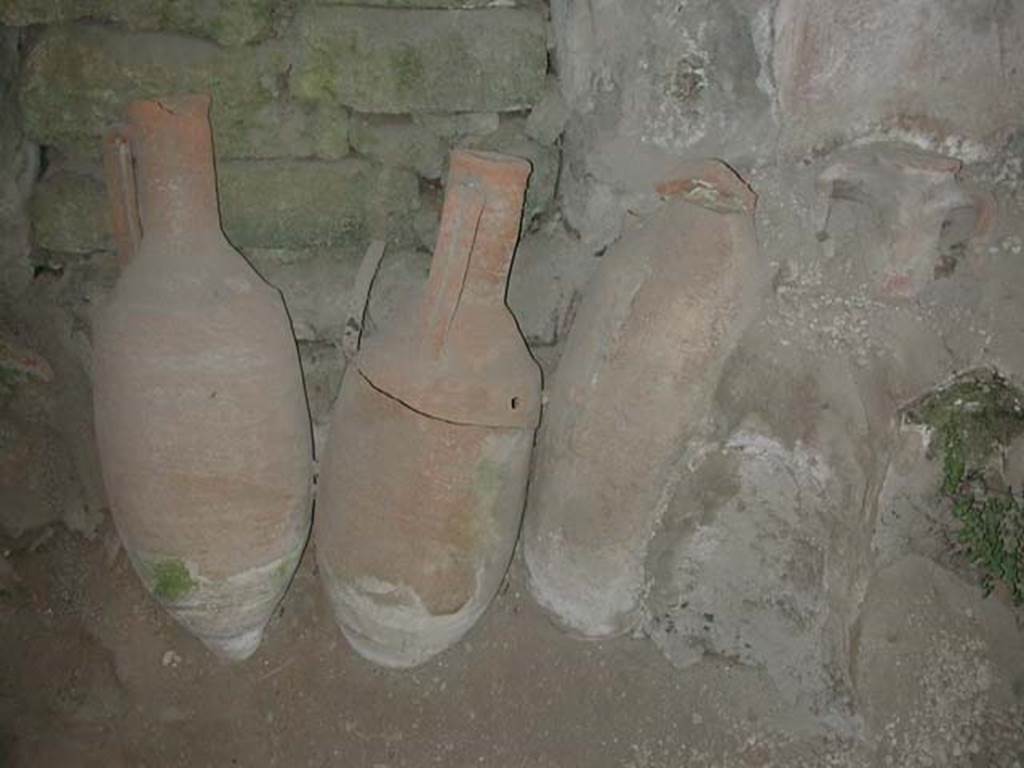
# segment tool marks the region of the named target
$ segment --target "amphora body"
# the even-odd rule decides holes
[[[384,333],[369,340],[346,371],[335,408],[322,470],[315,533],[318,567],[339,624],[353,647],[368,659],[393,667],[418,665],[455,642],[473,625],[499,588],[510,560],[521,520],[533,437],[540,411],[540,374],[505,303],[506,285],[519,230],[525,185],[531,168],[526,161],[487,153],[460,151],[453,153],[440,233],[422,303]]]
[[[724,362],[756,312],[765,282],[753,228],[754,193],[726,165],[711,161],[696,164],[685,177],[660,188],[667,200],[661,209],[626,233],[604,257],[586,291],[549,390],[544,423],[540,431],[524,529],[523,547],[532,595],[570,631],[586,637],[610,636],[632,630],[643,617],[647,551],[675,487],[688,444],[700,437]]]
[[[110,303],[96,315],[94,411],[99,451],[115,524],[135,568],[148,589],[179,622],[218,654],[243,659],[257,648],[265,625],[291,579],[307,539],[311,512],[312,447],[309,421],[296,348],[280,294],[261,280],[225,239],[220,229],[207,96],[187,96],[130,104],[125,125],[110,132],[105,149],[117,237],[124,268]]]

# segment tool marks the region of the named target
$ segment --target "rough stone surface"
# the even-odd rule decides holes
[[[428,277],[431,261],[430,252],[390,249],[385,254],[371,291],[364,331],[364,335],[368,338],[394,322],[401,313],[411,307],[417,306]]]
[[[83,253],[112,249],[110,211],[104,182],[90,175],[59,172],[50,175],[36,186],[29,205],[33,240],[36,247],[60,252]]]
[[[926,557],[942,563],[948,550],[947,532],[949,527],[943,520],[949,511],[941,496],[942,480],[942,465],[930,456],[928,431],[919,425],[903,424],[898,434],[879,497],[879,515],[872,541],[872,550],[878,567],[885,567],[909,554]]]
[[[801,445],[789,449],[772,438],[750,432],[737,432],[725,444],[693,451],[695,467],[677,490],[665,517],[681,528],[687,520],[689,529],[652,569],[656,584],[649,599],[650,635],[677,667],[695,664],[707,655],[726,657],[764,669],[787,700],[827,706],[831,669],[841,666],[841,659],[831,658],[839,644],[827,636],[829,613],[826,584],[830,532],[825,521],[838,518],[828,496],[836,485],[825,459]]]
[[[848,638],[869,568],[870,522],[876,514],[876,498],[891,430],[890,414],[895,405],[890,386],[913,391],[905,376],[880,350],[874,362],[887,372],[876,377],[850,362],[862,340],[864,316],[881,315],[880,306],[861,309],[840,290],[826,294],[781,292],[772,299],[725,366],[714,399],[718,440],[689,444],[679,457],[681,479],[671,498],[647,559],[649,631],[674,665],[686,666],[699,658],[732,658],[763,670],[773,682],[778,695],[822,719],[849,723]],[[886,334],[900,324],[895,317],[878,316],[870,333]],[[912,341],[933,354],[938,344],[916,335]],[[927,377],[939,365],[940,357],[920,374]]]
[[[69,312],[61,298],[67,274],[54,281],[35,280],[17,302],[3,305],[0,315],[0,448],[0,518],[7,518],[9,534],[16,527],[22,531],[57,520],[80,533],[92,535],[107,505],[95,449],[92,421],[90,377],[79,353],[85,324]]]
[[[934,765],[1010,765],[1005,756],[1024,754],[1024,731],[1019,727],[1024,714],[1020,670],[1024,668],[1024,636],[1010,608],[994,599],[979,603],[977,590],[926,558],[909,555],[877,573],[867,593],[854,647],[853,667],[861,713],[876,752],[877,765],[922,765],[922,755]],[[971,755],[969,764],[961,758]]]
[[[358,312],[353,291],[356,272],[364,252],[357,248],[316,248],[300,250],[250,248],[244,251],[245,257],[265,280],[282,292],[297,338],[301,341],[323,341],[340,345],[349,314]],[[391,248],[386,250],[379,271],[373,282],[366,308],[364,337],[369,338],[390,322],[399,311],[414,304],[426,282],[430,260],[429,255],[421,252]]]
[[[781,0],[775,18],[774,75],[785,142],[800,150],[876,132],[909,137],[938,146],[977,145],[1000,146],[1018,126],[1024,101],[1024,7],[1020,3],[989,0],[967,3],[949,0]]]
[[[351,144],[355,150],[386,165],[408,168],[424,178],[434,180],[439,179],[446,164],[447,148],[438,135],[406,118],[364,115],[354,117],[351,127]]]
[[[15,538],[26,532],[62,520],[67,509],[74,505],[79,490],[75,487],[73,465],[60,435],[48,425],[17,420],[3,413],[0,417],[0,531]]]
[[[324,341],[299,341],[298,348],[312,425],[315,459],[322,457],[329,430],[331,408],[337,395],[347,362],[339,346],[333,343]]]
[[[221,157],[262,157],[311,153],[317,139],[314,133],[332,118],[309,122],[299,113],[281,114],[275,104],[282,95],[288,63],[283,47],[269,45],[226,50],[207,42],[165,34],[125,33],[108,28],[78,25],[48,27],[26,57],[18,88],[26,135],[37,143],[57,146],[88,157],[98,157],[100,136],[123,116],[124,105],[133,100],[184,92],[211,92],[213,99],[211,111],[216,150]],[[296,135],[305,136],[306,147],[293,148]]]
[[[856,243],[860,246],[860,268],[875,285],[879,295],[909,298],[919,294],[936,276],[955,268],[957,255],[964,252],[973,240],[984,239],[995,213],[994,203],[988,195],[973,194],[960,183],[959,175],[962,165],[957,159],[897,144],[879,142],[840,153],[818,179],[819,238],[831,249],[845,236],[848,247]],[[848,217],[848,228],[832,227],[833,208],[851,202],[864,206],[863,215]]]
[[[500,115],[495,112],[464,112],[452,114],[415,113],[412,117],[413,121],[434,133],[444,140],[451,142],[470,136],[483,136],[498,130],[500,123]]]
[[[13,86],[20,66],[19,47],[19,34],[14,30],[0,29],[0,104],[4,105],[0,113],[0,167],[7,170],[11,167],[14,156],[18,151],[21,143],[20,116],[17,107]]]
[[[55,401],[54,372],[48,361],[32,349],[24,346],[4,328],[0,328],[0,533],[13,537],[62,519],[80,500],[81,493],[71,457],[61,435],[52,425],[52,417],[57,408]]]
[[[495,0],[320,0],[321,5],[351,5],[387,8],[454,9],[484,8],[492,6],[508,7],[515,5],[530,5],[530,3],[501,1],[496,3]]]
[[[556,344],[567,332],[586,285],[599,262],[589,252],[578,239],[566,232],[559,221],[534,233],[527,234],[520,240],[513,265],[508,288],[508,303],[528,343],[532,345],[548,346]]]
[[[308,101],[331,100],[365,113],[385,113],[461,111],[506,111],[531,107],[541,97],[547,65],[545,22],[538,12],[520,9],[499,9],[483,11],[397,10],[356,7],[313,7],[302,9],[296,22],[302,52],[290,78],[294,94]]]
[[[296,339],[300,341],[328,340],[340,343],[350,311],[350,299],[359,259],[358,249],[318,249],[297,252],[268,249],[247,249],[245,256],[265,280],[279,290],[283,295]]]
[[[52,24],[80,20],[117,22],[137,30],[164,30],[182,32],[209,38],[228,46],[249,43],[268,36],[272,30],[274,3],[270,0],[229,0],[225,2],[207,2],[203,0],[62,0],[0,0],[0,23],[14,27],[38,24]]]
[[[552,0],[556,62],[564,97],[572,114],[564,145],[566,155],[562,204],[569,223],[598,248],[617,238],[626,209],[638,210],[634,195],[652,195],[655,184],[663,180],[680,158],[717,157],[736,164],[770,151],[774,143],[770,66],[766,60],[770,48],[771,4],[741,0],[651,0],[642,13],[625,3],[587,3]]]
[[[526,122],[525,131],[526,135],[542,144],[554,144],[562,134],[570,115],[565,99],[556,81],[550,80],[544,95],[538,104],[532,109]]]
[[[548,209],[553,202],[559,174],[560,153],[556,147],[544,145],[531,139],[525,133],[525,122],[522,118],[504,117],[497,131],[481,137],[468,138],[464,142],[465,146],[502,153],[527,159],[531,162],[532,170],[528,183],[524,207],[524,220],[527,224]]]
[[[399,168],[379,167],[377,179],[371,195],[366,203],[368,231],[374,239],[386,239],[392,247],[414,247],[417,240],[414,224],[414,219],[420,205],[419,190],[419,179],[410,171]]]
[[[438,237],[443,201],[443,190],[440,185],[427,185],[421,192],[421,205],[412,220],[412,224],[416,237],[417,246],[429,252],[433,251]]]
[[[12,297],[22,292],[30,279],[27,256],[30,247],[28,218],[25,206],[38,172],[39,155],[36,148],[24,140],[21,128],[21,119],[13,87],[20,64],[18,52],[19,34],[14,30],[0,28],[0,296]]]

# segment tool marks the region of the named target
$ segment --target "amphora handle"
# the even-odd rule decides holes
[[[104,164],[109,197],[111,203],[113,233],[120,264],[123,268],[137,256],[142,236],[133,154],[128,127],[119,126],[111,129],[104,138],[103,144]]]
[[[485,204],[484,192],[470,180],[461,182],[447,193],[446,206],[450,206],[451,214],[444,213],[427,287],[424,308],[424,341],[429,355],[437,357],[443,349],[452,323],[457,313],[460,299],[465,283]]]
[[[386,247],[385,241],[372,241],[367,250],[359,267],[348,305],[348,313],[342,339],[342,350],[348,360],[354,359],[360,347],[372,285],[379,269]]]

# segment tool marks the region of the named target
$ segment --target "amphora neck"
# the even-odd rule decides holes
[[[190,243],[198,244],[221,237],[208,96],[185,95],[154,100],[134,102],[127,107],[127,124],[113,130],[108,137],[108,173],[112,187],[122,187],[121,212],[115,199],[115,220],[118,216],[134,225],[137,238],[171,238],[180,246]]]
[[[525,190],[531,167],[529,161],[494,153],[459,150],[452,153],[440,229],[422,309],[426,345],[433,354],[440,354],[462,302],[467,300],[491,302],[497,307],[504,307],[509,274],[519,234]]]

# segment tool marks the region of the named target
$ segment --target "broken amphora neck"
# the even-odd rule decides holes
[[[469,304],[491,308],[494,312],[507,312],[505,305],[508,277],[518,238],[525,186],[531,171],[530,163],[517,158],[476,151],[457,151],[452,154],[449,184],[442,216],[439,236],[421,311],[425,348],[431,356],[439,356],[448,342],[458,313]]]

